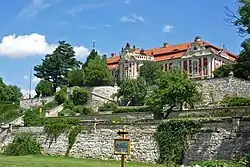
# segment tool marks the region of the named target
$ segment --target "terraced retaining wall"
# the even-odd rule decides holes
[[[210,120],[205,121],[204,126],[207,130],[192,136],[188,139],[189,148],[184,157],[184,163],[186,164],[191,161],[218,159],[234,160],[242,157],[250,151],[250,119],[246,118],[239,118],[233,118]],[[90,131],[79,134],[73,147],[70,152],[70,156],[86,158],[109,159],[119,159],[118,156],[113,155],[113,138],[121,138],[117,134],[118,130],[122,129],[125,125],[105,125],[97,124],[95,130],[94,125]],[[156,143],[153,139],[153,135],[157,126],[160,121],[155,121],[151,123],[143,124],[126,125],[125,129],[129,132],[128,136],[132,141],[131,155],[126,159],[131,161],[150,162],[155,163],[157,160],[159,155]],[[64,155],[66,152],[68,143],[66,135],[62,135],[52,144],[50,148],[48,143],[45,144],[46,136],[43,132],[43,127],[21,127],[17,128],[13,127],[12,132],[4,135],[0,135],[1,140],[0,150],[2,151],[7,144],[12,141],[16,133],[21,132],[31,132],[37,134],[37,140],[43,144],[44,152],[51,155]]]

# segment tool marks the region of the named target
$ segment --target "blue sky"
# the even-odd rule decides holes
[[[33,66],[40,63],[44,55],[51,52],[56,46],[59,40],[65,40],[75,47],[76,54],[80,60],[84,61],[88,52],[92,47],[92,41],[96,40],[96,48],[102,53],[109,54],[113,52],[119,52],[126,42],[128,42],[144,49],[161,46],[163,42],[174,44],[191,41],[198,35],[204,40],[220,47],[224,44],[228,50],[234,53],[239,53],[240,47],[240,43],[244,40],[237,35],[236,28],[223,21],[226,17],[224,7],[227,6],[234,10],[236,9],[235,0],[212,0],[206,1],[202,0],[176,0],[172,1],[168,0],[1,0],[0,11],[0,74],[7,83],[19,85],[24,91],[28,89],[29,85],[28,77],[29,71]],[[32,87],[34,88],[38,80],[34,77]]]

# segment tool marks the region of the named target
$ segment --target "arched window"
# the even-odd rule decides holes
[[[198,72],[198,62],[197,61],[193,61],[193,74],[197,74]]]

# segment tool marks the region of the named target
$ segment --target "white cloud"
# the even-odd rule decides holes
[[[131,2],[131,0],[124,0],[125,5],[126,4],[130,4]]]
[[[170,33],[174,27],[171,25],[165,25],[163,28],[163,32],[166,33]]]
[[[121,18],[121,22],[130,22],[134,23],[139,22],[145,22],[145,19],[141,16],[139,16],[135,14],[128,16],[124,16]]]
[[[32,33],[34,34],[25,35],[21,36],[13,35],[4,36],[0,42],[0,57],[3,56],[14,58],[19,58],[31,56],[42,55],[49,54],[53,52],[53,51],[57,46],[57,44],[51,44],[46,41],[46,36],[35,33]],[[74,49],[78,58],[81,57],[85,57],[89,54],[89,50],[83,46],[75,46]]]
[[[50,7],[52,5],[49,3],[45,1],[47,0],[32,0],[32,1],[29,5],[25,7],[18,13],[18,17],[23,17],[30,18],[34,17],[41,12],[46,9]]]

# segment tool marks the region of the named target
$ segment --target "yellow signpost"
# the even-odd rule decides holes
[[[123,130],[124,131],[120,131],[116,134],[121,135],[122,138],[118,139],[114,139],[114,154],[117,155],[121,155],[121,167],[125,167],[125,159],[126,155],[129,155],[130,153],[131,147],[130,149],[131,143],[130,139],[126,138],[126,134],[128,134],[128,132],[127,132]]]

